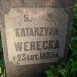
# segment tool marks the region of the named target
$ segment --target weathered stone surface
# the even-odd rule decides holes
[[[31,0],[33,1],[27,0],[1,0],[0,5],[0,24],[2,36],[3,49],[4,53],[5,62],[7,74],[7,77],[44,77],[44,71],[48,69],[48,68],[51,64],[59,61],[59,59],[66,57],[68,48],[70,34],[71,26],[71,22],[72,12],[74,4],[74,0],[37,0]],[[41,56],[42,55],[44,56]]]

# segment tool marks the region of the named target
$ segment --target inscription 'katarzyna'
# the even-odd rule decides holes
[[[24,27],[26,28],[15,28],[15,31],[16,37],[24,37],[28,36],[26,37],[31,36],[46,36],[55,35],[59,35],[59,32],[57,28],[53,27],[36,27],[32,28],[34,27],[28,28]]]

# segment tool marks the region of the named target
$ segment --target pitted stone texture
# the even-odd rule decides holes
[[[44,71],[46,71],[52,63],[50,63],[42,64],[44,63],[40,64],[26,65],[20,65],[16,66],[16,65],[9,61],[8,57],[8,53],[7,44],[6,37],[5,20],[4,15],[8,14],[11,8],[20,8],[24,7],[24,8],[41,7],[39,8],[43,7],[46,8],[44,7],[58,8],[62,8],[66,11],[65,12],[69,14],[68,26],[67,30],[68,30],[67,32],[65,48],[65,54],[68,50],[69,41],[69,37],[68,37],[70,33],[71,25],[72,7],[73,9],[74,0],[0,0],[1,1],[0,4],[0,14],[1,12],[0,17],[1,15],[0,20],[0,24],[2,36],[3,49],[5,62],[6,67],[7,77],[44,77]],[[63,56],[66,57],[68,56]],[[65,55],[67,55],[66,53]],[[55,64],[57,64],[56,62]]]

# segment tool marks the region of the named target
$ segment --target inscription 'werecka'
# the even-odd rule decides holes
[[[21,52],[26,51],[39,50],[43,50],[50,49],[48,50],[53,49],[58,49],[59,47],[59,40],[48,40],[50,41],[46,40],[48,41],[32,41],[28,42],[30,41],[22,42],[16,42],[14,43],[16,51],[23,51]]]

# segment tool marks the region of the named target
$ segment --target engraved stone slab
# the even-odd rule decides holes
[[[16,9],[12,8],[11,8],[9,13],[5,15],[5,22],[6,36],[8,51],[8,55],[9,61],[11,61],[16,64],[20,65],[33,64],[46,63],[55,62],[62,57],[64,57],[65,44],[67,31],[66,32],[68,25],[68,16],[70,16],[66,13],[65,12],[63,8],[14,8]]]
[[[2,35],[3,48],[5,61],[7,76],[10,77],[44,77],[44,71],[53,63],[57,63],[61,58],[65,59],[65,58],[67,54],[66,52],[68,51],[69,39],[71,26],[72,8],[73,8],[74,0],[53,0],[39,0],[41,1],[35,0],[31,1],[27,0],[2,0],[1,2],[0,9],[1,7],[0,14],[1,18],[0,19],[0,24]],[[11,68],[11,72],[10,70]]]

